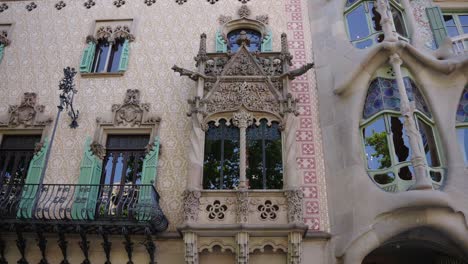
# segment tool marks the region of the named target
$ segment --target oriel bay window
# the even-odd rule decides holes
[[[245,151],[246,155],[246,168],[245,172],[248,180],[248,188],[253,189],[281,189],[283,186],[283,174],[282,155],[281,134],[278,122],[270,122],[262,118],[259,122],[253,122],[245,131],[246,143],[246,147]],[[208,129],[205,135],[205,151],[203,185],[204,189],[238,189],[240,181],[240,137],[241,130],[225,120],[221,120],[217,126],[215,122],[208,123]]]
[[[466,86],[464,90],[458,106],[456,119],[457,125],[457,136],[459,145],[462,152],[464,163],[468,168],[468,86]]]
[[[411,187],[415,181],[414,169],[411,161],[412,151],[405,126],[405,120],[400,113],[400,97],[396,80],[389,76],[375,78],[370,85],[364,107],[362,127],[362,134],[368,173],[373,181],[381,188],[386,191],[393,192],[405,191]],[[414,103],[416,107],[414,119],[420,136],[419,146],[425,156],[425,162],[428,168],[427,175],[432,181],[433,187],[438,188],[443,184],[444,172],[442,167],[434,125],[431,114],[420,92],[410,77],[406,75],[404,82],[409,101]]]
[[[360,49],[364,49],[381,42],[384,40],[384,36],[381,25],[381,16],[377,10],[377,6],[376,1],[362,0],[349,0],[346,2],[345,13],[345,17],[348,35],[351,42],[354,46]],[[391,15],[392,13],[394,24],[394,31],[398,33],[401,39],[407,40],[408,34],[404,19],[404,10],[400,0],[389,0]]]

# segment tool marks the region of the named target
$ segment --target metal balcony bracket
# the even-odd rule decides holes
[[[78,227],[78,231],[80,235],[81,239],[81,240],[79,243],[79,245],[82,251],[85,258],[83,262],[80,264],[91,264],[91,263],[89,259],[89,246],[90,242],[87,240],[86,229],[82,227]]]
[[[134,264],[132,260],[133,250],[133,244],[134,244],[131,240],[128,230],[125,226],[122,230],[122,232],[124,236],[125,240],[123,243],[125,245],[125,249],[127,253],[128,257],[129,260],[128,260],[127,264]]]
[[[37,239],[37,246],[39,247],[41,254],[42,257],[39,263],[40,264],[48,264],[47,258],[46,255],[46,251],[47,241],[42,230],[41,229],[36,227]]]
[[[6,262],[5,253],[5,242],[0,236],[0,264],[8,264],[7,260]]]
[[[111,250],[112,244],[109,240],[107,231],[105,231],[101,226],[99,229],[99,233],[100,233],[103,239],[103,241],[102,246],[105,253],[106,259],[106,260],[105,264],[111,264],[110,257]]]
[[[26,239],[24,239],[23,235],[19,227],[18,228],[17,226],[16,231],[17,236],[16,245],[21,255],[21,259],[16,262],[19,264],[29,264],[25,257],[26,247]]]
[[[62,264],[70,264],[67,258],[67,251],[68,241],[66,241],[65,235],[63,231],[59,228],[61,227],[57,227],[58,237],[59,238],[57,242],[58,242],[58,245],[61,251],[63,256],[63,260],[59,263]]]
[[[150,259],[150,263],[148,264],[156,264],[155,260],[155,256],[156,248],[155,244],[152,239],[151,231],[147,228],[145,232],[146,234],[146,238],[144,244],[145,247],[148,253]]]

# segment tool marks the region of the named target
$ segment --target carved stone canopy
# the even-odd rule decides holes
[[[87,44],[89,42],[98,42],[99,40],[103,40],[111,42],[115,41],[117,39],[125,39],[130,41],[131,42],[135,40],[135,39],[134,35],[130,33],[130,28],[126,25],[120,26],[122,25],[118,25],[114,27],[108,26],[103,26],[99,27],[94,35],[87,36],[86,40]]]
[[[45,109],[45,105],[37,105],[37,97],[36,93],[24,93],[21,103],[18,105],[10,105],[8,111],[9,115],[7,125],[12,128],[21,127],[28,128],[26,127],[40,126],[44,126],[49,124],[53,121],[50,117],[46,117],[42,116]]]

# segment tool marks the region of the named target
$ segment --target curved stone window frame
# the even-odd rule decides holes
[[[465,166],[468,167],[468,115],[467,117],[468,110],[468,84],[464,89],[460,98],[458,105],[456,120],[456,124],[457,142],[461,152]],[[461,112],[464,112],[464,118],[461,117]],[[467,110],[464,110],[465,107]]]
[[[402,116],[400,111],[384,109],[367,118],[363,119],[360,123],[360,134],[363,153],[363,159],[365,163],[366,170],[371,179],[378,187],[387,192],[398,192],[407,191],[415,182],[414,169],[410,169],[413,175],[411,180],[404,180],[398,175],[401,168],[408,166],[412,166],[411,156],[412,151],[407,139],[406,130],[403,123]],[[429,166],[427,158],[425,156],[424,161],[427,166],[427,176],[435,189],[440,189],[444,183],[446,174],[444,166],[444,158],[441,149],[441,144],[438,132],[437,133],[436,125],[432,117],[428,116],[423,112],[416,108],[414,115],[414,119],[416,122],[416,126],[419,133],[418,142],[419,148],[425,153],[423,140],[420,129],[421,124],[424,124],[431,128],[439,165],[434,167]],[[369,160],[368,156],[370,155],[366,149],[365,134],[365,129],[376,123],[379,119],[383,119],[385,123],[385,127],[386,137],[389,153],[391,163],[389,167],[373,169],[369,167]],[[402,138],[409,151],[408,156],[405,161],[398,161],[398,156],[391,127],[391,117],[400,118],[402,125]],[[379,78],[395,79],[389,67],[378,70],[369,83]],[[375,176],[381,175],[383,178],[385,173],[393,173],[394,181],[386,183],[384,182],[379,183]],[[401,68],[405,78],[406,76],[415,82],[408,70]],[[432,177],[441,179],[435,182]],[[418,87],[415,83],[415,88],[418,89]]]
[[[272,38],[272,31],[266,23],[268,18],[264,18],[264,22],[257,20],[251,19],[247,17],[240,17],[242,18],[229,21],[221,25],[217,32],[216,43],[217,48],[217,52],[225,52],[230,51],[228,36],[231,32],[238,30],[252,30],[258,32],[261,36],[260,47],[259,52],[271,52],[272,50],[271,42]]]
[[[365,49],[375,45],[383,41],[384,34],[383,30],[376,30],[373,28],[372,11],[370,7],[370,2],[375,6],[377,1],[369,0],[360,0],[353,2],[348,0],[344,9],[344,18],[345,28],[348,38],[353,46],[359,49]],[[368,35],[355,40],[351,39],[350,30],[350,24],[348,20],[348,16],[354,11],[362,7],[364,10],[365,18],[367,25]],[[398,11],[403,22],[403,29],[406,36],[401,34],[396,30],[395,25],[393,25],[393,31],[397,34],[399,39],[410,43],[408,25],[407,20],[405,17],[405,10],[402,4],[397,0],[388,0],[390,5],[392,9]]]

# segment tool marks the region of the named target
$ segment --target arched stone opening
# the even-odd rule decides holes
[[[468,255],[459,248],[454,242],[449,239],[442,233],[429,228],[421,227],[400,234],[388,240],[379,247],[367,255],[361,264],[417,264],[421,263],[428,264],[464,264],[468,263]]]

